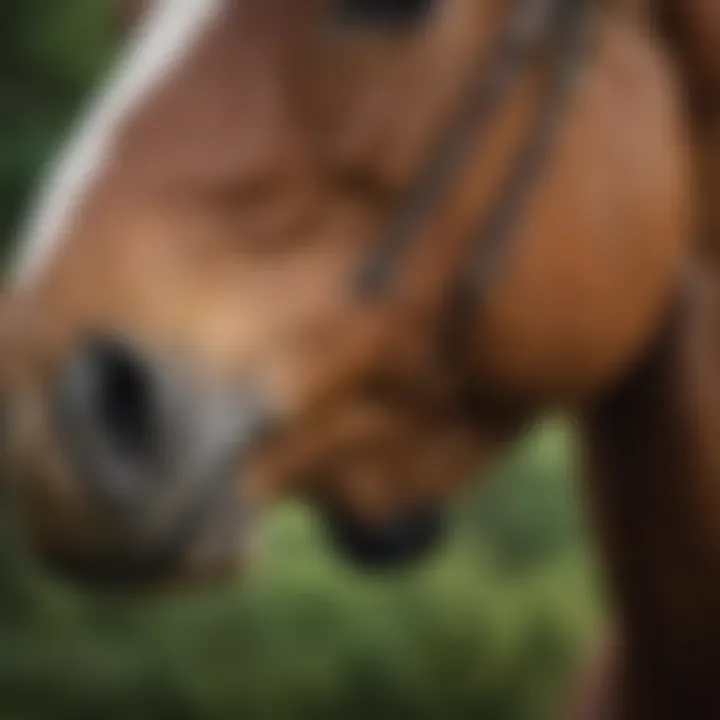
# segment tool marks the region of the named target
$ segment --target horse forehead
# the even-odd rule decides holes
[[[189,57],[195,47],[218,26],[226,9],[234,0],[152,0],[148,4],[143,21],[102,88],[91,101],[38,191],[24,222],[9,268],[8,279],[11,290],[27,289],[49,264],[63,241],[71,235],[74,220],[84,202],[112,160],[115,141],[126,119],[152,97]]]

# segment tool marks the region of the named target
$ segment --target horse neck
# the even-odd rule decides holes
[[[713,293],[695,287],[687,304],[675,314],[644,361],[618,389],[589,412],[586,419],[591,499],[625,651],[623,661],[624,717],[640,720],[671,718],[720,717],[720,576],[720,345],[714,340],[719,326]]]

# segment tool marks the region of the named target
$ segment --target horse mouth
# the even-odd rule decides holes
[[[191,372],[143,352],[124,338],[102,338],[83,344],[60,369],[54,381],[52,401],[46,409],[48,424],[69,484],[75,486],[79,495],[77,514],[89,528],[78,541],[44,542],[38,553],[53,574],[84,585],[118,588],[162,584],[180,579],[195,584],[196,579],[225,578],[237,567],[248,527],[249,501],[238,475],[260,439],[268,417],[251,392],[245,388],[209,389]],[[72,527],[60,534],[75,537]]]
[[[111,591],[155,587],[175,579],[183,554],[181,550],[176,553],[174,549],[169,555],[149,553],[145,556],[123,556],[119,554],[107,557],[85,558],[68,553],[49,552],[44,554],[43,563],[52,574],[57,576],[63,581],[82,588],[106,589]]]
[[[79,483],[85,490],[86,508],[78,517],[86,529],[77,534],[46,535],[41,531],[35,544],[36,554],[44,568],[60,580],[82,588],[114,591],[159,588],[180,584],[195,585],[217,584],[231,580],[241,566],[256,531],[251,500],[238,486],[236,469],[231,457],[225,457],[224,462],[213,467],[212,471],[195,478],[190,491],[166,498],[161,495],[149,498],[151,503],[112,504],[87,491],[88,481]]]
[[[242,565],[244,545],[240,536],[247,534],[247,524],[238,517],[215,513],[201,518],[198,514],[196,522],[175,523],[152,541],[126,543],[114,542],[92,551],[88,551],[56,546],[40,548],[38,555],[45,569],[60,580],[82,588],[114,591],[150,589],[160,589],[178,584],[207,585],[221,584],[232,580]]]

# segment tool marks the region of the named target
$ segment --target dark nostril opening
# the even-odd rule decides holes
[[[98,425],[115,452],[122,456],[138,458],[147,458],[156,446],[157,423],[155,416],[153,379],[148,367],[133,353],[120,343],[105,343],[95,347],[91,352],[89,365],[91,388],[90,399],[94,398],[94,412]]]
[[[59,378],[58,392],[61,427],[74,448],[93,464],[93,473],[101,471],[95,466],[101,462],[107,475],[113,466],[119,471],[121,464],[129,472],[144,470],[158,462],[163,430],[163,401],[158,374],[151,361],[130,344],[118,339],[102,339],[85,344],[70,357]]]

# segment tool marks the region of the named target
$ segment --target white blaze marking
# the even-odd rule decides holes
[[[42,271],[61,242],[68,235],[81,204],[111,159],[115,137],[123,122],[189,53],[220,13],[227,0],[154,0],[142,25],[127,51],[89,107],[70,140],[51,169],[47,180],[40,188],[32,210],[27,217],[9,271],[10,283],[16,287],[25,287]]]

